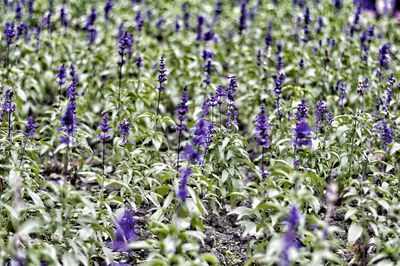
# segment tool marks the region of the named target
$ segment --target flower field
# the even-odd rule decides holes
[[[400,265],[400,91],[399,22],[391,14],[374,16],[363,8],[362,1],[318,0],[200,0],[186,1],[104,0],[98,1],[4,0],[0,5],[0,265],[96,265],[100,266],[157,265]]]

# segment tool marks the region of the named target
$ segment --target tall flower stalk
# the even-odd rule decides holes
[[[29,140],[35,135],[37,126],[38,126],[33,117],[31,115],[28,119],[26,124],[24,130],[25,139],[22,152],[22,158],[23,158],[26,150],[26,146]],[[21,159],[19,167],[21,167],[22,163],[23,163],[23,159],[22,159]]]
[[[269,133],[270,135],[271,128],[268,122],[269,119],[266,115],[265,109],[265,105],[263,104],[262,104],[260,109],[260,113],[256,116],[256,134],[255,136],[257,140],[257,145],[261,146],[262,148],[262,157],[261,164],[262,176],[264,179],[267,175],[267,173],[264,168],[264,156],[265,150],[269,148],[270,144]]]
[[[177,158],[177,170],[179,169],[181,142],[182,132],[186,129],[186,125],[183,124],[186,119],[187,121],[187,115],[189,111],[189,108],[187,104],[188,100],[189,100],[187,87],[185,86],[183,90],[183,91],[180,104],[179,104],[177,109],[176,112],[178,115],[179,125],[175,126],[175,130],[179,131],[178,132],[178,137]]]
[[[162,55],[160,59],[159,70],[159,74],[157,80],[158,78],[159,86],[157,87],[158,93],[157,110],[157,114],[156,126],[157,128],[158,116],[160,113],[160,106],[161,96],[161,92],[165,90],[165,88],[163,84],[167,81],[167,70],[165,64],[164,58]]]
[[[57,82],[59,86],[59,96],[58,107],[61,108],[61,103],[62,91],[62,87],[65,83],[66,75],[66,69],[64,63],[62,66],[57,69],[57,75],[56,73]]]
[[[122,71],[123,65],[127,64],[126,63],[125,58],[124,58],[127,54],[130,43],[129,35],[126,30],[120,37],[118,43],[118,53],[120,57],[120,59],[118,63],[119,68],[118,77],[118,99],[117,108],[119,111],[121,104],[121,91],[122,75]]]
[[[15,103],[12,102],[13,95],[14,93],[12,89],[11,88],[7,88],[5,92],[5,99],[3,105],[3,113],[5,113],[7,114],[8,126],[8,139],[11,140],[12,122],[12,113],[16,110],[16,106]]]
[[[109,126],[108,119],[108,113],[105,113],[101,122],[98,127],[101,131],[101,132],[98,136],[99,138],[102,142],[102,172],[103,176],[105,172],[105,166],[106,148],[106,142],[110,137],[107,133],[111,130]]]
[[[6,56],[5,60],[4,65],[7,70],[7,74],[8,72],[10,61],[10,55],[9,57],[10,52],[10,48],[13,43],[14,43],[14,38],[16,37],[17,31],[16,33],[14,22],[5,22],[4,27],[4,32],[3,30],[4,37],[6,44]]]

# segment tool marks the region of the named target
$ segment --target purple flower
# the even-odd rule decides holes
[[[202,16],[198,16],[197,19],[197,24],[196,31],[197,35],[196,39],[198,42],[202,40],[203,38],[203,31],[204,17]]]
[[[293,205],[290,211],[288,216],[285,219],[286,225],[287,223],[288,228],[286,232],[283,237],[282,253],[281,256],[282,258],[281,265],[288,266],[290,265],[289,250],[291,248],[299,248],[303,245],[296,232],[302,218],[302,216],[299,211],[296,205]]]
[[[380,48],[379,53],[379,66],[384,69],[386,69],[388,67],[389,59],[390,49],[390,45],[386,44],[385,44]]]
[[[369,88],[369,82],[368,78],[365,78],[364,81],[360,81],[359,80],[358,89],[357,91],[359,95],[363,96],[365,94],[365,90]]]
[[[115,240],[113,241],[111,246],[113,250],[121,252],[127,251],[128,247],[128,244],[136,240],[137,236],[135,230],[136,221],[131,210],[124,210],[123,215],[117,219],[116,224],[115,236]]]
[[[181,131],[185,130],[186,128],[186,127],[183,123],[186,119],[187,121],[187,115],[189,111],[189,108],[187,104],[188,100],[189,100],[187,86],[185,86],[183,90],[183,91],[180,104],[179,104],[177,109],[176,109],[175,113],[178,114],[179,125],[175,127],[176,130]]]
[[[262,104],[260,109],[260,113],[256,116],[256,134],[255,136],[257,140],[257,145],[259,145],[266,149],[269,148],[270,143],[269,136],[268,136],[271,130],[271,127],[268,122],[269,119],[266,115],[265,109],[265,105],[263,104]]]
[[[113,7],[114,1],[112,0],[107,0],[106,5],[105,3],[104,10],[105,19],[107,22],[110,18],[110,13]]]
[[[212,63],[211,59],[207,59],[207,60],[204,66],[204,70],[206,74],[206,76],[204,80],[203,81],[205,84],[210,85],[210,77],[211,73],[213,66],[212,68]]]
[[[333,4],[336,9],[340,9],[342,5],[342,1],[340,0],[333,0]]]
[[[15,9],[15,19],[17,20],[21,20],[23,16],[23,9],[21,4],[20,1],[17,1],[17,3]]]
[[[214,107],[217,106],[218,102],[217,96],[213,93],[210,93],[209,99],[208,100],[210,107]]]
[[[318,17],[317,23],[318,23],[316,31],[318,32],[316,33],[321,33],[322,29],[324,25],[324,22],[322,17]]]
[[[34,8],[34,6],[35,0],[28,0],[27,3],[29,15],[30,20],[31,19],[33,14]]]
[[[98,136],[102,141],[106,141],[106,140],[111,137],[106,134],[110,131],[111,131],[108,121],[108,113],[105,113],[103,117],[102,121],[97,128],[101,130],[101,132]]]
[[[259,66],[261,65],[261,61],[262,53],[261,49],[257,49],[256,56],[256,65]]]
[[[218,20],[222,13],[223,7],[223,2],[221,0],[217,0],[215,6],[215,12],[213,18],[213,24],[215,24]]]
[[[283,65],[282,58],[282,54],[283,48],[281,43],[280,41],[277,45],[277,68],[279,72],[282,69]]]
[[[9,46],[14,43],[14,39],[17,33],[15,29],[14,22],[5,22],[4,26],[4,30],[3,32],[5,41],[7,45],[8,46]]]
[[[28,28],[26,24],[22,22],[20,22],[22,23],[17,26],[17,39],[21,38],[19,37],[24,37],[25,40],[28,40],[29,39],[28,32]]]
[[[303,57],[299,62],[298,64],[301,71],[302,70],[304,69],[304,62]]]
[[[229,128],[232,124],[237,126],[238,108],[234,101],[235,101],[236,95],[236,91],[238,87],[236,80],[236,75],[235,77],[234,75],[229,77],[229,84],[225,91],[227,100],[227,116],[228,118],[227,125]]]
[[[206,137],[204,145],[204,154],[206,154],[207,153],[210,146],[213,140],[213,136],[215,131],[215,126],[214,122],[209,122],[207,125],[207,130]]]
[[[376,133],[378,134],[379,138],[383,143],[384,149],[386,150],[388,145],[393,141],[393,131],[390,126],[384,118],[383,120],[382,120],[376,124],[374,128]]]
[[[285,74],[278,72],[275,78],[274,79],[275,86],[274,87],[274,93],[275,93],[277,97],[277,102],[282,96],[282,91],[283,83],[286,77]]]
[[[143,25],[144,25],[144,21],[141,13],[140,10],[136,13],[135,19],[136,23],[136,28],[139,32],[142,31]]]
[[[216,96],[218,100],[217,101],[218,105],[222,106],[223,100],[221,99],[226,96],[224,87],[221,85],[219,85],[216,90]]]
[[[120,131],[121,137],[125,145],[127,142],[127,136],[131,130],[131,123],[124,119],[125,120],[121,121],[118,127]]]
[[[198,120],[195,131],[193,132],[194,136],[192,140],[192,143],[197,146],[203,146],[205,143],[207,135],[207,122],[205,121],[206,120],[202,118]]]
[[[93,27],[91,27],[87,29],[87,40],[88,40],[90,45],[92,45],[96,42],[97,36],[97,30]]]
[[[14,93],[12,89],[10,88],[6,88],[5,93],[5,98],[3,104],[3,108],[2,108],[4,113],[11,113],[15,111],[16,110],[16,106],[15,103],[12,102],[13,95]]]
[[[68,13],[67,8],[63,6],[60,10],[60,19],[62,26],[66,29],[68,26]]]
[[[273,42],[272,33],[272,21],[270,20],[269,19],[267,31],[267,35],[265,39],[265,45],[266,49],[271,46]]]
[[[297,124],[293,131],[294,137],[293,141],[292,142],[294,147],[297,148],[301,147],[302,146],[311,146],[312,144],[311,139],[310,141],[311,129],[308,125],[306,121],[301,121],[301,122]]]
[[[309,107],[305,100],[306,99],[302,99],[300,104],[298,106],[297,110],[295,114],[297,124],[298,123],[299,123],[306,120],[308,117],[308,111]]]
[[[78,94],[77,89],[78,82],[78,78],[74,65],[71,65],[70,68],[70,74],[71,80],[70,84],[67,89],[67,93],[66,96],[71,100],[75,101],[76,98]]]
[[[76,126],[77,122],[76,113],[76,106],[75,99],[70,99],[64,114],[60,121],[63,129],[67,136],[61,136],[60,140],[62,144],[63,143],[70,144],[74,144],[74,140],[72,137],[76,131],[77,127]]]
[[[299,225],[302,218],[302,216],[299,211],[297,206],[295,205],[293,205],[288,215],[285,219],[285,221],[287,224],[290,230],[295,230]]]
[[[121,68],[126,62],[123,57],[127,54],[130,43],[130,39],[128,34],[126,30],[120,37],[118,43],[118,53],[120,56],[120,60],[118,63],[118,64]]]
[[[67,75],[66,72],[65,64],[62,65],[62,66],[57,69],[57,73],[56,76],[57,82],[59,86],[63,86],[65,84],[66,76]]]
[[[188,191],[186,187],[188,182],[188,180],[192,173],[193,172],[191,168],[183,168],[181,171],[181,180],[180,180],[177,193],[176,193],[178,198],[183,202],[185,201],[188,196]]]
[[[27,123],[26,123],[24,131],[24,135],[29,138],[30,137],[34,136],[35,132],[36,134],[36,129],[38,125],[37,124],[32,116],[31,116],[29,117],[28,118]]]
[[[189,144],[185,146],[183,152],[183,156],[182,158],[190,162],[195,163],[201,164],[202,162],[202,158],[201,154],[194,149],[192,145]]]
[[[241,0],[240,12],[239,25],[239,34],[242,34],[245,29],[246,31],[247,27],[247,0]]]
[[[188,3],[184,2],[181,6],[183,13],[184,23],[185,29],[189,29],[190,27],[190,15],[188,7]]]
[[[328,112],[327,107],[325,102],[321,100],[319,100],[316,105],[315,118],[315,122],[317,127],[317,131],[319,131],[322,127],[323,122],[328,119]]]
[[[340,92],[340,101],[339,106],[342,108],[344,108],[344,101],[346,96],[345,85],[344,81],[343,80],[339,80],[336,84],[336,90],[339,90]]]
[[[97,13],[95,8],[93,6],[91,10],[91,11],[87,18],[86,23],[86,30],[89,30],[94,24],[97,18]]]
[[[167,81],[167,70],[165,66],[165,63],[164,58],[162,55],[160,59],[159,69],[159,73],[158,77],[159,87],[157,87],[158,91],[160,92],[164,90],[165,90],[165,86],[164,88],[163,83]]]

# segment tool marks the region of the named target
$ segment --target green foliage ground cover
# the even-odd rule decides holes
[[[399,140],[399,93],[398,22],[390,16],[373,18],[350,1],[207,1],[24,1],[4,1],[0,9],[2,27],[0,162],[0,265],[400,265]],[[180,102],[185,87],[189,102]],[[65,77],[59,72],[63,64],[66,70]]]

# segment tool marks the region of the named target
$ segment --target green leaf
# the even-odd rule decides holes
[[[361,236],[363,232],[363,227],[358,224],[355,222],[353,222],[350,226],[348,232],[348,243],[351,245],[353,245]]]

